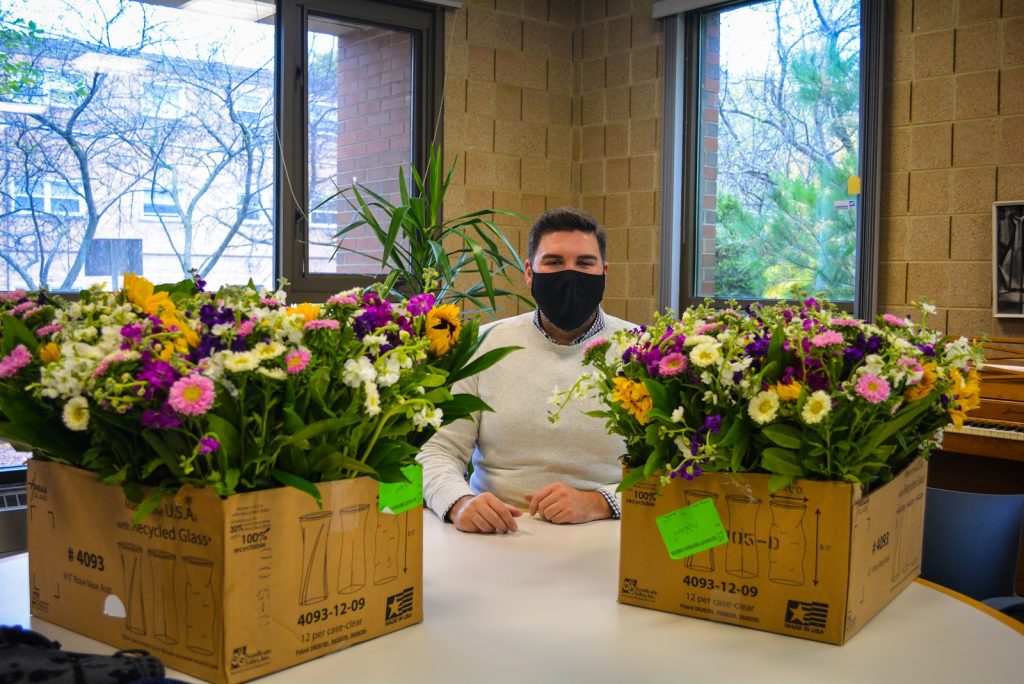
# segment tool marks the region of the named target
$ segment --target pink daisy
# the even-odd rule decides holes
[[[884,379],[870,373],[866,373],[861,376],[856,385],[855,392],[870,403],[875,404],[881,403],[889,397],[890,389],[888,382]]]
[[[811,344],[816,347],[824,347],[843,343],[844,338],[841,333],[833,331],[826,331],[814,336],[811,340]]]
[[[697,328],[694,335],[700,335],[705,334],[714,330],[720,325],[716,322],[703,325]]]
[[[59,324],[49,324],[51,325],[44,326],[38,329],[35,333],[38,338],[41,338],[52,333],[58,332],[63,330],[63,326]]]
[[[179,414],[195,416],[205,414],[213,404],[215,397],[213,381],[202,375],[194,374],[177,380],[171,387],[169,391],[169,405]]]
[[[237,333],[239,337],[246,337],[251,334],[256,324],[251,320],[245,320],[240,323],[237,328]]]
[[[304,349],[296,349],[285,355],[285,366],[288,374],[296,374],[302,372],[308,366],[311,356],[310,352]]]
[[[18,371],[26,366],[31,362],[32,358],[31,354],[24,345],[19,344],[5,357],[0,362],[0,378],[5,378],[14,376]]]
[[[887,313],[882,316],[883,321],[891,325],[899,327],[906,327],[908,322],[904,319],[889,313]]]
[[[346,305],[358,304],[355,294],[345,294],[339,293],[328,298],[326,302],[328,304],[336,304]]]
[[[332,329],[336,330],[340,327],[340,323],[336,320],[332,319],[315,319],[308,322],[303,326],[303,331],[309,331],[317,329]]]
[[[601,345],[607,342],[607,338],[603,337],[597,337],[585,343],[584,349],[584,353],[588,352],[592,349]]]
[[[863,323],[857,319],[847,318],[833,318],[830,322],[831,325],[841,327],[862,327]]]
[[[658,368],[660,374],[664,376],[674,376],[686,369],[688,362],[686,357],[682,354],[678,352],[673,352],[665,356],[659,361]]]

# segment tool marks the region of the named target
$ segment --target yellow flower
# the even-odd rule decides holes
[[[612,379],[616,388],[612,393],[611,398],[622,405],[627,411],[639,424],[644,425],[649,422],[648,414],[654,404],[644,384],[622,377],[616,377]]]
[[[432,308],[426,315],[426,326],[425,333],[430,343],[430,351],[436,356],[444,356],[458,340],[461,329],[458,307],[452,304],[447,304]]]
[[[50,342],[39,347],[38,354],[39,357],[44,363],[48,364],[57,361],[60,357],[60,347],[54,342]]]
[[[154,285],[146,279],[131,273],[125,273],[123,291],[128,301],[141,309],[144,313],[152,315],[160,315],[168,313],[173,313],[177,310],[166,292],[154,293]]]
[[[794,381],[787,384],[781,382],[768,388],[770,392],[776,393],[781,401],[792,401],[798,399],[802,390],[802,385],[798,382]]]
[[[307,323],[317,318],[320,311],[320,305],[307,302],[295,305],[289,308],[287,313],[294,314],[301,314]]]
[[[904,400],[909,403],[924,398],[934,390],[938,377],[936,370],[936,365],[933,361],[924,365],[924,370],[922,379],[919,384],[909,387],[904,393]]]
[[[955,405],[951,403],[949,413],[956,427],[962,427],[965,417],[965,413],[980,406],[980,381],[976,371],[970,371],[966,380],[958,369],[954,368],[950,373],[950,377],[953,382],[951,392],[956,399]]]

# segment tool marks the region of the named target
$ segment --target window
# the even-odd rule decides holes
[[[662,280],[663,306],[681,307],[705,300],[767,300],[791,298],[802,291],[824,295],[870,317],[874,304],[874,227],[877,223],[877,151],[880,103],[879,40],[881,5],[875,0],[759,0],[719,3],[668,18],[666,24],[667,96],[666,172],[677,192],[664,194],[663,262],[675,265]]]
[[[211,286],[249,281],[272,288],[283,275],[302,298],[318,298],[379,275],[365,263],[350,265],[342,257],[351,245],[335,245],[333,235],[346,220],[344,200],[331,194],[373,174],[394,180],[399,168],[421,159],[437,112],[443,9],[410,0],[81,0],[0,0],[0,22],[20,18],[40,26],[40,37],[7,46],[18,59],[36,65],[42,83],[9,84],[13,92],[0,103],[0,257],[0,291],[21,288],[73,292],[106,279],[88,274],[83,257],[96,239],[141,240],[141,273],[153,281],[177,281],[196,268]],[[387,111],[401,126],[384,138],[390,150],[371,171],[359,166],[360,153],[346,142],[347,131],[357,128],[385,131],[370,108],[347,114],[342,104],[355,88],[370,88],[345,74],[343,59],[348,52],[383,36],[396,43],[401,54],[375,73],[380,78],[404,70],[404,78],[388,81],[388,92],[366,93]]]

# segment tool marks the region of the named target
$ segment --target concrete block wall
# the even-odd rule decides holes
[[[458,164],[446,206],[447,217],[483,208],[508,209],[525,215],[523,220],[500,218],[498,223],[525,260],[529,225],[546,209],[559,206],[578,206],[592,213],[607,230],[609,271],[605,307],[611,314],[642,323],[649,322],[656,303],[660,178],[663,36],[660,24],[651,18],[651,0],[464,0],[461,9],[447,13],[444,146],[447,162]],[[499,313],[508,316],[523,309],[517,305]]]
[[[933,324],[951,334],[1024,337],[1024,320],[992,317],[992,202],[1024,200],[1024,3],[1020,0],[893,0],[887,4],[885,95],[879,295],[880,309],[909,314],[909,303],[924,295],[940,308]]]

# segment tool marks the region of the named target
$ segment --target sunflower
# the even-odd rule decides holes
[[[301,314],[307,323],[316,319],[320,312],[320,305],[306,302],[295,305],[288,309],[288,313],[293,314]]]
[[[425,333],[430,342],[430,351],[436,356],[442,356],[447,353],[454,344],[458,342],[461,326],[458,307],[452,304],[447,304],[432,308],[426,315],[426,328]]]
[[[616,389],[611,394],[612,400],[620,403],[623,407],[641,426],[649,422],[648,414],[654,404],[646,387],[643,383],[634,381],[620,376],[612,379]]]
[[[176,309],[167,292],[154,293],[154,284],[142,277],[131,273],[125,273],[123,292],[127,300],[142,310],[146,314],[159,316],[176,314]]]

